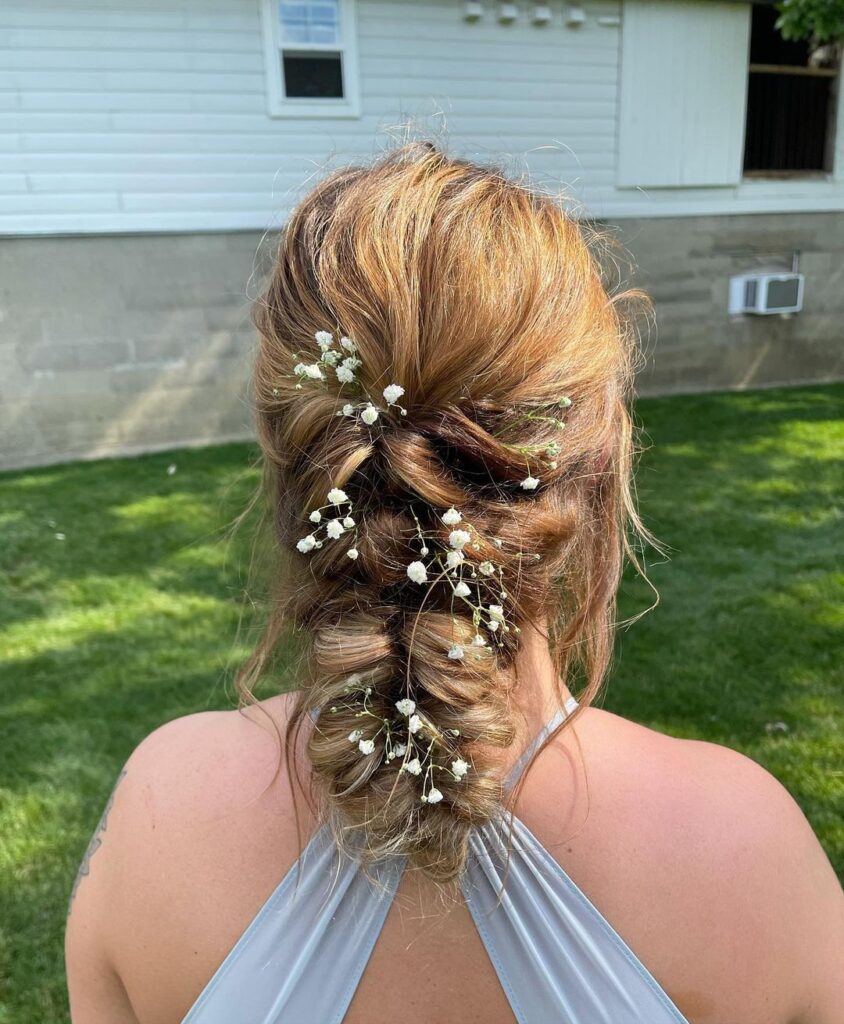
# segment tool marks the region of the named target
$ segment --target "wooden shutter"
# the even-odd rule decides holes
[[[735,185],[741,178],[748,67],[750,3],[719,0],[626,0],[623,7],[618,168],[618,186],[666,187]]]

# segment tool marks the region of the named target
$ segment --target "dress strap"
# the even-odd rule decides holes
[[[509,772],[504,782],[505,791],[512,789],[519,779],[530,760],[545,740],[579,705],[574,697],[569,697],[562,708],[558,710],[529,743]]]

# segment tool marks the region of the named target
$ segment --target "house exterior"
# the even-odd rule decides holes
[[[0,11],[0,466],[25,465],[250,436],[245,384],[252,338],[249,314],[273,239],[300,191],[329,169],[382,150],[412,120],[415,134],[439,139],[451,152],[498,164],[566,197],[575,215],[598,221],[633,255],[636,282],[654,297],[657,326],[648,340],[641,390],[668,392],[840,378],[844,287],[844,103],[838,104],[838,68],[778,39],[771,6],[738,0],[516,0],[3,0]],[[758,269],[798,270],[805,276],[804,309],[791,317],[728,314],[729,277]]]

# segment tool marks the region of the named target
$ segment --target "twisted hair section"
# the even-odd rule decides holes
[[[502,800],[502,762],[515,734],[516,665],[522,625],[547,621],[562,680],[581,682],[581,704],[596,694],[611,658],[614,605],[630,520],[637,524],[630,489],[632,434],[628,409],[633,341],[617,302],[608,296],[595,258],[578,225],[554,202],[490,170],[419,144],[400,148],[371,165],[335,172],[303,199],[283,232],[271,280],[254,313],[259,336],[253,390],[277,544],[282,554],[278,598],[264,636],[243,673],[244,686],[264,673],[286,628],[300,632],[308,654],[288,737],[308,725],[307,752],[322,813],[334,825],[339,841],[365,860],[401,853],[437,880],[454,879],[465,864],[470,831],[494,817]],[[354,340],[359,386],[370,396],[397,382],[404,388],[402,414],[388,407],[374,421],[343,413],[344,398],[327,365],[324,380],[302,383],[301,360],[319,358],[313,339],[322,330]],[[469,770],[438,772],[436,801],[420,799],[419,778],[398,768],[388,729],[372,728],[373,753],[364,757],[353,740],[363,723],[389,723],[404,699],[413,702],[432,765],[465,764]],[[473,602],[457,601],[445,569],[420,585],[407,572],[420,542],[447,553],[451,531],[443,516],[454,507],[471,532],[459,565],[485,608],[506,603],[506,627],[482,623]],[[332,487],[342,489],[353,511],[354,541],[340,539],[300,555],[297,545]]]

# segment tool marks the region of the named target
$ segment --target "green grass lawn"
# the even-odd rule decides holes
[[[122,762],[143,735],[174,716],[231,703],[231,669],[244,654],[249,628],[237,639],[250,541],[248,529],[229,537],[228,527],[258,482],[249,446],[228,446],[16,473],[0,478],[0,673],[2,677],[0,789],[0,1024],[54,1024],[67,1020],[61,958],[65,906],[76,867]],[[674,735],[707,739],[737,748],[761,762],[789,788],[806,812],[838,870],[844,869],[842,810],[842,572],[844,540],[836,462],[844,443],[844,385],[642,401],[637,412],[650,446],[639,467],[638,488],[646,522],[671,549],[670,560],[651,559],[650,575],[661,596],[660,606],[619,635],[619,657],[602,706]],[[631,616],[648,606],[652,596],[641,580],[629,579],[622,593],[622,616]]]

